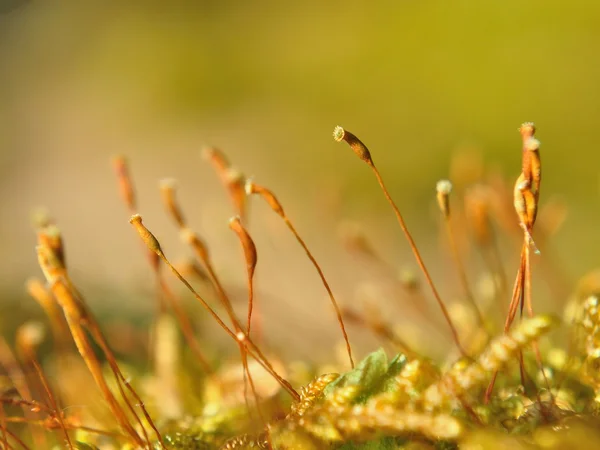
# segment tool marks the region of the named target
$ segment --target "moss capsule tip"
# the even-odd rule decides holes
[[[142,221],[142,216],[139,214],[135,214],[130,217],[129,222],[130,224],[141,223]]]
[[[524,138],[531,137],[535,134],[536,130],[536,128],[533,122],[524,122],[519,128],[518,130],[523,137]]]
[[[255,193],[255,187],[252,176],[251,178],[247,178],[245,182],[244,187],[246,195],[251,195]]]
[[[245,179],[243,173],[238,170],[234,168],[228,168],[226,172],[225,171],[225,176],[228,182],[231,183],[238,183]]]
[[[160,179],[159,184],[160,188],[170,190],[175,189],[178,187],[178,183],[176,179],[174,178],[165,178],[161,180]]]
[[[436,186],[436,190],[438,193],[447,195],[451,193],[452,189],[452,183],[448,180],[444,179],[437,182]]]
[[[210,160],[214,153],[214,148],[210,146],[204,146],[200,151],[200,153],[201,157],[205,160]]]
[[[228,223],[231,227],[234,224],[240,223],[241,221],[241,219],[239,215],[235,215],[235,216],[230,217],[228,221]]]
[[[28,321],[21,326],[19,330],[22,337],[26,340],[28,344],[34,347],[38,347],[44,341],[46,334],[46,330],[44,324],[40,322],[36,321]]]
[[[336,126],[333,131],[333,137],[335,141],[340,142],[344,139],[345,134],[345,130],[340,126]]]
[[[540,142],[538,139],[534,138],[530,138],[526,141],[525,148],[530,151],[534,151],[538,150],[540,146]]]
[[[195,232],[189,228],[185,227],[180,230],[180,237],[183,242],[187,243],[191,243],[195,240],[196,236]]]

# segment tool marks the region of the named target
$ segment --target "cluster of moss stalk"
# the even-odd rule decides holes
[[[195,258],[183,265],[173,264],[160,243],[141,219],[127,162],[120,157],[113,160],[121,195],[131,215],[130,222],[143,242],[143,251],[155,278],[158,304],[149,344],[154,369],[142,372],[112,350],[104,324],[99,323],[69,272],[61,232],[50,216],[40,217],[37,223],[37,258],[45,280],[29,279],[26,289],[45,311],[47,322],[25,322],[11,339],[0,338],[0,449],[247,449],[252,448],[313,450],[334,448],[405,449],[527,449],[600,448],[598,409],[600,398],[600,291],[590,285],[570,297],[558,299],[565,312],[561,317],[534,314],[532,260],[545,258],[543,252],[560,223],[562,209],[554,203],[541,204],[542,165],[533,123],[524,123],[519,129],[522,142],[522,166],[512,190],[502,179],[481,177],[471,186],[459,186],[460,200],[451,200],[453,185],[448,179],[437,182],[437,202],[462,293],[461,301],[446,305],[367,147],[354,134],[336,126],[333,139],[345,142],[372,171],[396,218],[422,274],[397,281],[406,292],[419,300],[430,290],[456,348],[443,361],[427,357],[430,349],[409,344],[382,316],[338,303],[322,269],[274,193],[235,170],[219,150],[212,148],[204,152],[220,177],[237,214],[228,223],[242,247],[247,274],[247,316],[239,319],[203,239],[190,227],[176,196],[176,183],[167,179],[160,184],[163,204]],[[254,275],[259,253],[247,226],[247,205],[251,196],[262,198],[295,238],[314,267],[331,302],[332,320],[338,323],[350,370],[324,373],[308,360],[292,371],[268,350],[254,306]],[[213,359],[197,333],[197,323],[174,283],[178,283],[237,346],[240,361],[232,366]],[[491,286],[485,296],[474,288],[463,260],[466,252],[460,233],[467,234],[470,244],[480,255]],[[521,241],[521,253],[512,290],[507,280],[497,244],[500,232]],[[392,353],[379,349],[355,364],[347,324],[374,334]],[[343,238],[348,249],[374,266],[385,265],[365,235],[355,229]],[[558,340],[546,335],[561,327],[569,339]],[[51,341],[50,351],[39,350],[45,341]],[[83,397],[89,402],[84,408],[76,407]]]

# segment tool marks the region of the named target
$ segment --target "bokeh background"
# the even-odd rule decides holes
[[[152,280],[116,188],[109,157],[121,153],[129,158],[139,194],[141,214],[174,259],[186,253],[159,202],[158,179],[175,176],[180,182],[180,197],[192,225],[212,244],[213,254],[223,278],[243,308],[244,267],[238,242],[226,225],[232,209],[213,171],[199,155],[205,144],[220,146],[239,169],[274,190],[314,251],[341,300],[351,304],[362,284],[362,271],[336,240],[338,224],[346,219],[360,222],[370,232],[374,245],[396,268],[415,268],[414,261],[370,172],[343,146],[332,141],[331,131],[338,123],[358,134],[368,145],[447,298],[460,292],[440,245],[434,195],[435,181],[448,176],[453,155],[466,149],[514,179],[519,173],[520,143],[517,128],[525,120],[535,121],[542,144],[545,198],[560,196],[568,206],[568,220],[554,239],[552,254],[572,280],[598,265],[598,203],[600,155],[597,150],[600,109],[600,3],[592,0],[509,0],[493,2],[431,0],[260,2],[209,1],[81,2],[41,2],[33,0],[0,15],[0,287],[3,299],[2,322],[10,322],[17,310],[38,308],[22,294],[24,279],[40,272],[36,269],[31,210],[44,205],[62,228],[73,273],[97,309],[125,318],[152,311]],[[252,202],[251,228],[261,254],[256,280],[271,335],[299,342],[299,351],[311,354],[332,350],[336,328],[319,279],[283,227],[259,201]],[[397,303],[392,316],[400,323],[409,320],[411,307]],[[519,245],[506,249],[507,271],[512,274]],[[384,305],[397,299],[381,298]]]

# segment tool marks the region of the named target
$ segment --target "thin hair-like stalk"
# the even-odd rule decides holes
[[[117,384],[122,396],[126,399],[127,397],[120,384],[124,384],[126,388],[135,399],[143,414],[161,444],[161,448],[165,448],[162,436],[148,412],[140,396],[130,384],[128,380],[124,375],[119,367],[116,359],[97,323],[94,321],[88,324],[88,329],[96,342],[102,350],[117,380]],[[144,434],[147,436],[146,431],[142,428]],[[131,406],[130,409],[136,415]],[[127,400],[126,404],[130,404]]]
[[[241,326],[233,310],[230,300],[222,287],[212,266],[206,246],[199,237],[188,228],[182,209],[177,201],[176,190],[176,184],[172,179],[162,180],[160,187],[162,199],[168,213],[172,217],[179,229],[182,237],[192,248],[208,273],[208,276],[215,289],[222,304],[225,308],[234,328],[237,334],[241,330]],[[250,412],[249,404],[247,400],[247,382],[249,382],[258,410],[259,408],[259,399],[255,389],[253,379],[249,368],[246,349],[242,344],[238,342],[238,346],[243,368],[245,399]]]
[[[246,330],[247,334],[250,335],[251,329],[253,306],[254,308],[254,275],[257,263],[257,252],[256,247],[250,235],[242,223],[239,217],[234,217],[230,219],[229,224],[230,228],[235,232],[239,239],[243,249],[246,263],[247,273],[248,295],[248,310]]]
[[[142,218],[138,214],[131,217],[130,222],[134,227],[148,248],[155,252],[170,269],[179,280],[192,294],[202,305],[222,329],[235,341],[243,344],[251,356],[255,358],[264,369],[296,400],[300,398],[298,393],[294,389],[289,382],[279,375],[274,369],[262,352],[245,333],[241,331],[234,333],[223,321],[219,316],[170,262],[162,250],[158,241],[155,237],[142,223]]]
[[[162,438],[147,411],[141,399],[121,372],[94,318],[87,308],[83,300],[66,274],[56,276],[56,260],[50,248],[43,246],[37,246],[39,264],[50,285],[52,293],[63,310],[74,341],[78,350],[120,425],[138,445],[150,448],[151,444],[144,426],[123,388],[123,384],[136,400],[144,415],[156,434],[163,448]],[[88,330],[105,355],[117,382],[117,386],[124,402],[141,429],[145,439],[142,439],[130,423],[125,413],[112,393],[104,377],[103,371],[86,334],[85,329]]]
[[[404,221],[403,217],[385,185],[382,177],[375,165],[368,149],[355,135],[338,126],[334,130],[333,134],[334,138],[337,142],[345,141],[350,146],[357,156],[367,164],[371,168],[382,191],[386,199],[390,205],[405,236],[416,260],[439,306],[450,329],[454,342],[456,346],[463,356],[469,357],[466,351],[460,341],[458,332],[442,300],[417,247],[415,242]]]
[[[456,267],[464,294],[475,315],[480,328],[489,336],[484,317],[482,312],[475,300],[468,279],[466,270],[460,255],[454,232],[452,226],[450,202],[449,195],[452,189],[452,184],[447,180],[440,180],[436,185],[438,205],[442,214],[450,246],[453,259]]]
[[[15,441],[25,450],[30,450],[30,447],[26,445],[22,439],[15,433],[7,429],[6,432],[11,438]],[[9,447],[12,448],[14,447]]]
[[[207,272],[210,280],[215,289],[222,304],[225,308],[237,335],[243,335],[241,325],[234,312],[230,301],[218,278],[210,260],[208,251],[204,242],[189,229],[183,213],[176,197],[176,183],[172,180],[162,180],[161,185],[162,199],[167,211],[176,223],[184,240],[192,247]],[[243,189],[243,177],[240,173],[229,168],[229,163],[223,154],[214,148],[208,155],[227,188],[239,214],[243,216],[246,210],[246,201]],[[244,383],[244,397],[249,414],[251,413],[247,392],[247,383],[249,383],[255,402],[260,420],[267,425],[262,412],[259,399],[248,363],[248,352],[246,347],[238,341],[238,346],[242,363]],[[247,261],[249,265],[249,306],[247,331],[249,335],[253,301],[253,274],[256,263],[256,251],[251,240],[248,235],[246,241],[250,240],[250,244],[242,240]],[[254,261],[253,265],[248,259],[250,256],[246,247],[251,244],[254,254]]]
[[[247,201],[244,189],[245,178],[243,174],[231,166],[229,161],[222,151],[214,147],[208,147],[202,150],[203,157],[209,161],[213,166],[227,191],[234,206],[236,213],[244,224],[246,222],[247,210]]]
[[[0,335],[0,364],[4,369],[9,379],[21,398],[26,401],[33,401],[33,396],[25,374],[10,347],[4,338]],[[43,446],[47,445],[45,436],[37,429],[30,427],[34,443],[39,446]],[[24,416],[28,419],[33,419],[34,413],[34,409],[29,407],[23,403],[16,405],[21,407]]]
[[[255,183],[251,180],[246,181],[246,191],[247,195],[256,194],[260,195],[277,215],[279,215],[302,248],[319,275],[335,311],[340,328],[342,333],[351,367],[354,368],[354,362],[350,343],[343,319],[342,313],[337,301],[330,287],[320,266],[309,249],[305,242],[299,234],[284,210],[281,204],[272,192],[266,188]]]
[[[463,199],[465,211],[465,217],[469,225],[472,237],[487,269],[494,282],[496,299],[494,306],[500,314],[504,313],[504,305],[502,302],[503,298],[508,294],[508,283],[507,276],[501,257],[497,233],[492,226],[490,212],[491,206],[491,192],[489,188],[481,185],[475,185],[465,191]]]
[[[117,431],[102,430],[76,423],[71,423],[67,421],[65,423],[66,429],[75,431],[78,430],[113,438],[122,439],[126,439],[128,436]],[[38,427],[49,428],[53,428],[54,425],[50,426],[48,421],[54,419],[50,416],[43,420],[35,420],[29,421],[22,417],[17,417],[11,416],[6,418],[6,423],[26,423]],[[0,396],[0,405],[4,403]]]
[[[74,311],[65,312],[65,316],[77,349],[80,354],[115,418],[117,422],[126,434],[139,446],[145,447],[148,441],[144,442],[129,421],[126,414],[111,391],[103,373],[101,365],[97,358],[84,330],[80,323],[81,316],[73,314]],[[51,281],[51,290],[59,302],[63,302],[67,299],[73,299],[72,294],[64,279],[61,278]]]
[[[504,326],[504,334],[508,334],[509,331],[520,305],[522,304],[523,295],[525,259],[525,255],[522,250],[520,260],[519,267],[513,287],[512,297],[509,306],[507,315]],[[487,404],[491,399],[498,373],[498,371],[495,371],[492,376],[484,395],[484,403]],[[521,381],[524,383],[524,371],[520,360]]]
[[[182,241],[189,245],[199,261],[207,273],[208,277],[216,291],[218,296],[230,319],[234,328],[239,322],[234,312],[231,302],[218,278],[211,261],[208,249],[205,243],[188,225],[176,195],[176,184],[172,179],[162,181],[160,185],[161,191],[161,197],[167,211],[178,227]],[[229,165],[226,161],[219,164]]]
[[[175,221],[180,231],[181,238],[190,246],[205,269],[209,279],[215,290],[219,299],[227,314],[237,335],[242,331],[241,325],[233,309],[231,302],[220,281],[212,264],[206,244],[188,227],[183,213],[176,196],[176,185],[172,180],[162,181],[161,186],[162,198],[168,213]],[[243,368],[245,400],[250,411],[247,399],[247,382],[249,383],[260,415],[259,399],[255,387],[248,363],[247,348],[238,341],[238,346]],[[215,150],[212,154],[213,163],[225,183],[228,178],[228,171],[229,163],[223,154]],[[253,295],[252,289],[249,295]]]
[[[539,154],[539,141],[533,137],[536,129],[532,123],[525,123],[520,129],[523,139],[523,151],[522,172],[516,183],[514,193],[514,201],[515,209],[519,218],[519,223],[523,231],[523,245],[522,249],[523,259],[522,264],[524,291],[521,301],[521,317],[525,306],[529,316],[533,317],[533,311],[531,287],[532,282],[531,269],[531,253],[529,249],[533,248],[536,255],[540,253],[533,240],[532,231],[537,218],[541,180],[541,162]],[[538,365],[551,396],[550,385],[545,371],[537,342],[532,343]]]
[[[137,197],[128,161],[124,156],[114,156],[112,162],[114,171],[116,176],[120,194],[123,202],[130,215],[135,214],[138,208]],[[160,279],[160,261],[156,254],[145,248],[145,256],[151,268],[155,278],[156,292],[156,314],[158,315],[165,311],[165,301],[162,289],[163,284]]]
[[[181,329],[183,336],[197,360],[207,375],[214,376],[214,369],[201,348],[198,340],[195,335],[192,323],[181,305],[179,300],[175,294],[169,287],[167,283],[164,279],[161,273],[159,280],[161,284],[161,288],[166,298]]]
[[[236,316],[229,298],[218,277],[211,261],[207,247],[200,237],[190,229],[186,227],[180,230],[181,237],[192,249],[203,266],[221,304],[225,309],[235,331],[235,335],[243,334],[241,324]],[[238,341],[238,346],[242,363],[244,376],[244,390],[247,391],[246,380],[248,380],[258,406],[258,397],[254,388],[253,380],[247,360],[247,348]],[[245,393],[245,400],[247,398]]]
[[[392,329],[388,324],[381,321],[374,321],[360,312],[348,307],[342,309],[342,316],[349,321],[349,322],[369,330],[376,336],[383,340],[388,342],[393,346],[399,349],[403,353],[409,357],[417,357],[418,353],[411,349],[405,341],[399,336]]]
[[[525,256],[525,271],[524,275],[525,285],[524,302],[529,318],[534,317],[532,301],[532,278],[531,267],[530,246],[524,244]],[[532,344],[537,364],[544,380],[545,385],[552,401],[554,402],[554,397],[546,371],[543,365],[542,355],[537,341],[533,341]]]
[[[9,444],[8,442],[7,431],[6,416],[4,408],[4,406],[1,401],[0,404],[0,437],[1,441],[0,441],[4,446],[7,449],[12,448]]]
[[[60,298],[54,293],[55,297],[62,308],[70,328],[73,329],[72,324],[76,324],[87,329],[103,352],[115,377],[120,394],[132,415],[138,423],[149,446],[151,445],[145,428],[129,399],[123,387],[134,397],[144,416],[156,435],[162,447],[165,447],[162,437],[146,409],[142,400],[121,371],[111,350],[92,313],[88,309],[82,296],[72,282],[64,262],[64,253],[61,240],[57,241],[60,245],[47,245],[52,242],[45,237],[44,229],[38,233],[38,261],[47,280],[51,284],[60,279],[64,281],[66,290],[62,292],[64,297]],[[53,235],[60,234],[57,228]],[[69,321],[68,314],[73,315]]]
[[[36,347],[41,344],[44,337],[44,331],[43,326],[39,323],[30,322],[21,326],[17,332],[16,343],[26,361],[33,366],[44,390],[52,411],[58,422],[60,430],[63,432],[68,448],[72,450],[74,448],[67,430],[59,402],[53,391],[40,363],[39,363],[36,352]]]
[[[56,302],[42,281],[37,278],[31,278],[26,281],[26,289],[29,295],[38,302],[38,303],[44,310],[49,320],[53,338],[53,343],[55,346],[58,354],[62,354],[68,347],[71,343],[69,331],[64,318],[60,309]]]
[[[516,180],[513,192],[513,205],[518,218],[519,224],[523,232],[523,241],[521,253],[521,258],[514,289],[504,328],[505,335],[509,330],[519,309],[521,318],[526,307],[529,316],[533,318],[533,311],[531,287],[532,283],[531,266],[531,248],[536,254],[540,253],[533,239],[532,234],[537,215],[541,182],[541,162],[539,154],[539,141],[533,137],[535,133],[534,123],[526,122],[519,129],[523,142],[521,173]],[[536,361],[544,379],[547,388],[553,401],[549,380],[544,369],[540,351],[536,341],[532,341],[532,345],[536,356]],[[519,352],[519,359],[522,383],[525,384],[525,373],[522,352]],[[496,377],[496,372],[486,391],[485,398],[486,403],[489,401]]]

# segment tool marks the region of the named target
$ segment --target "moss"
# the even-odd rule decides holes
[[[532,309],[531,269],[541,178],[539,147],[531,148],[534,128],[529,123],[520,128],[524,140],[523,165],[513,193],[490,183],[487,189],[494,190],[496,203],[469,205],[477,211],[461,216],[482,251],[493,252],[489,208],[513,202],[518,216],[505,233],[518,233],[523,243],[509,313],[501,329],[494,314],[483,315],[474,298],[447,308],[434,285],[417,248],[366,147],[354,134],[337,129],[335,139],[347,142],[362,161],[372,169],[409,242],[426,283],[410,285],[410,293],[423,297],[422,286],[429,287],[441,310],[457,351],[446,360],[429,359],[427,345],[406,344],[384,318],[348,307],[340,308],[321,268],[271,190],[252,182],[245,183],[246,193],[262,196],[291,232],[315,268],[334,307],[350,363],[354,362],[343,318],[350,319],[398,350],[391,359],[382,347],[363,358],[349,371],[321,373],[312,361],[302,361],[302,384],[286,379],[286,366],[271,354],[267,356],[253,334],[238,319],[214,267],[206,244],[189,228],[175,195],[174,183],[168,184],[167,209],[203,268],[182,273],[171,263],[162,246],[136,213],[130,220],[151,252],[145,254],[156,278],[157,298],[161,299],[150,346],[155,366],[142,368],[137,350],[119,352],[124,361],[117,360],[104,331],[70,275],[60,231],[50,218],[38,230],[38,257],[48,288],[41,281],[28,283],[32,296],[46,309],[55,346],[41,346],[43,334],[39,324],[25,323],[17,329],[15,339],[0,341],[0,362],[6,373],[0,397],[0,445],[12,449],[17,444],[52,447],[66,442],[78,450],[160,448],[187,450],[276,448],[293,450],[492,449],[523,449],[600,448],[598,409],[600,390],[597,368],[600,340],[600,302],[596,295],[576,296],[567,308],[568,324],[554,316],[530,314],[516,322],[517,310]],[[188,311],[163,278],[162,266],[169,268],[239,349],[240,363],[214,362],[205,354]],[[215,149],[208,153],[241,217],[247,212],[248,200],[243,191],[245,178]],[[249,291],[253,293],[253,277],[258,251],[241,218],[232,222],[245,252]],[[127,206],[134,212],[137,208],[125,160],[117,159],[116,169]],[[203,281],[222,308],[217,311],[187,279],[194,275]],[[441,211],[450,226],[450,185],[443,182]],[[568,354],[550,333],[560,327],[572,335]],[[359,241],[358,250],[379,268],[377,256],[365,240]],[[79,416],[71,410],[78,402],[94,405]],[[466,298],[472,293],[456,257]],[[136,348],[119,332],[119,349]],[[504,302],[504,288],[498,282],[492,296]],[[491,265],[486,268],[495,279],[500,277],[500,269]],[[219,316],[222,309],[228,314],[228,324]],[[496,211],[498,217],[507,217],[507,211]],[[447,230],[454,245],[453,228]],[[317,375],[307,383],[309,373]]]

